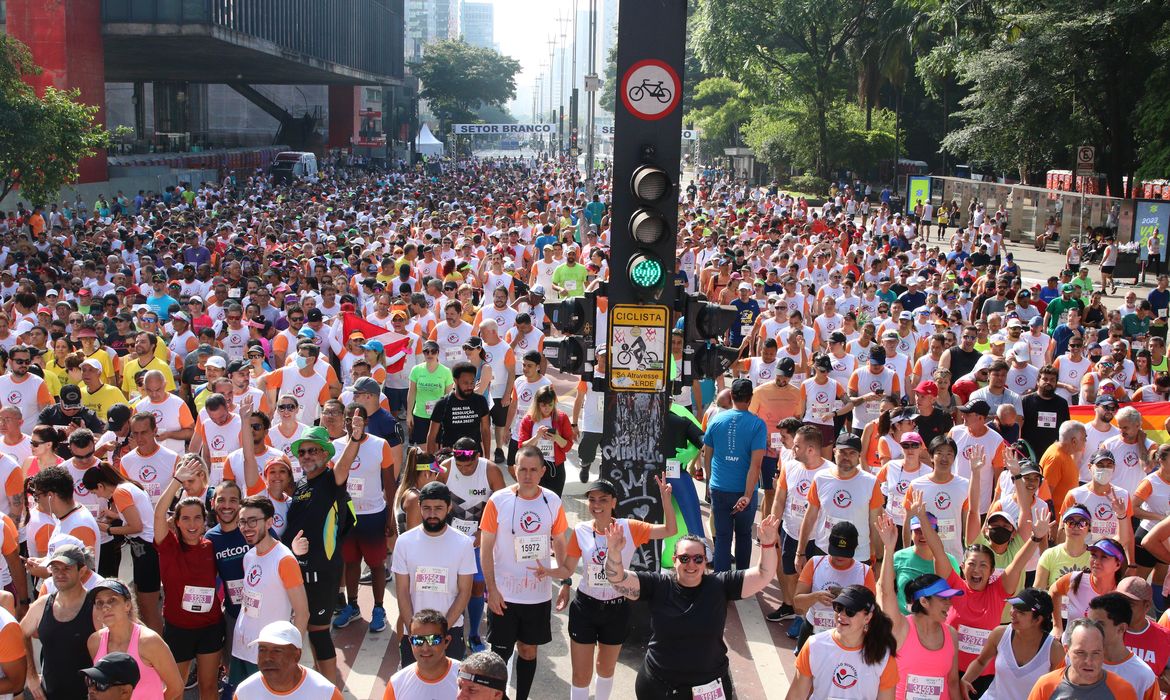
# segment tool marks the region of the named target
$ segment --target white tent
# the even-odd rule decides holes
[[[444,145],[433,134],[428,125],[424,123],[420,130],[416,140],[416,152],[424,156],[441,156],[444,152]]]

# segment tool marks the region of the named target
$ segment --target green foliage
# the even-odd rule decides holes
[[[829,191],[829,181],[810,173],[805,173],[804,175],[796,176],[791,179],[790,183],[792,188],[816,196],[826,196]]]
[[[1159,58],[1147,81],[1145,94],[1137,108],[1136,120],[1138,151],[1141,164],[1136,173],[1139,179],[1170,179],[1170,40],[1162,39],[1156,49]]]
[[[706,78],[697,85],[693,99],[693,109],[684,118],[702,132],[702,146],[711,153],[722,154],[724,148],[738,145],[740,128],[751,116],[750,92],[743,85],[725,77]]]
[[[615,104],[617,89],[616,65],[617,59],[617,45],[614,41],[606,57],[604,74],[598,101],[599,107],[611,114],[615,112]]]
[[[431,111],[440,121],[440,132],[445,133],[451,123],[474,121],[477,110],[488,105],[501,106],[516,96],[515,77],[521,67],[518,61],[490,49],[473,46],[459,39],[439,42],[428,46],[421,61],[411,64],[411,69],[421,82],[420,97],[429,103]]]
[[[768,164],[773,171],[780,172],[793,168],[803,171],[813,171],[820,155],[815,140],[809,137],[817,128],[816,112],[796,100],[779,104],[757,108],[743,130],[745,141],[755,152],[758,159]],[[828,110],[826,123],[830,147],[824,157],[829,169],[847,168],[862,169],[894,156],[894,114],[888,110],[874,110],[870,113],[871,129],[865,129],[866,110],[850,102],[837,102]]]
[[[41,203],[53,198],[61,187],[77,179],[79,160],[93,155],[110,144],[110,134],[95,123],[98,107],[81,104],[79,92],[47,88],[43,97],[38,98],[32,88],[21,77],[40,73],[27,47],[16,39],[0,33],[0,200],[17,187],[30,202]]]

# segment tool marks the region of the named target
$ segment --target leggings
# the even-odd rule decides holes
[[[690,700],[693,696],[691,686],[671,684],[661,680],[649,673],[643,664],[636,678],[635,685],[635,696],[637,700]],[[721,676],[725,697],[729,700],[734,700],[736,696],[728,668]]]

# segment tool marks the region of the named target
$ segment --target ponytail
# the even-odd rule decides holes
[[[893,626],[891,618],[879,608],[875,607],[863,640],[862,649],[863,661],[868,665],[876,665],[881,663],[887,656],[891,658],[896,657],[897,645],[893,633]]]

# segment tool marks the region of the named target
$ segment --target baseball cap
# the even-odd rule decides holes
[[[379,395],[381,392],[381,387],[377,381],[370,377],[362,377],[355,382],[353,386],[353,394],[364,394]]]
[[[847,336],[843,332],[839,331],[835,331],[830,333],[828,337],[828,343],[843,343],[847,342]]]
[[[883,340],[900,340],[901,338],[897,331],[891,330],[885,332],[882,336]]]
[[[899,442],[913,442],[919,445],[924,445],[924,441],[919,433],[915,431],[908,431],[901,436]]]
[[[938,528],[938,519],[933,513],[927,513],[927,521],[932,529],[937,530]],[[921,520],[916,516],[911,516],[910,523],[911,530],[921,529]]]
[[[1111,405],[1115,407],[1119,404],[1116,398],[1110,395],[1099,395],[1095,400],[1095,405]]]
[[[314,307],[306,313],[306,322],[317,322],[323,320],[323,315],[322,311],[318,308]]]
[[[870,611],[875,608],[876,602],[873,598],[873,594],[866,590],[860,587],[849,587],[844,589],[832,602],[834,604],[840,604],[846,610],[854,613],[858,611]],[[865,593],[869,593],[868,597]]]
[[[789,357],[784,357],[779,360],[776,367],[776,371],[778,375],[782,375],[791,378],[795,372],[795,363],[793,359]]]
[[[206,366],[211,367],[215,367],[226,370],[227,365],[226,361],[223,357],[217,356],[211,356],[206,362]]]
[[[67,384],[61,387],[60,396],[63,408],[67,408],[74,409],[82,407],[82,397],[80,389],[75,385],[71,384]]]
[[[918,394],[934,397],[939,396],[939,390],[937,385],[934,381],[928,380],[923,380],[915,387],[914,392]]]
[[[1090,458],[1090,464],[1095,464],[1107,460],[1116,462],[1115,456],[1110,450],[1104,449],[1099,449]]]
[[[827,550],[830,556],[845,557],[853,558],[858,544],[859,534],[855,525],[851,522],[845,521],[834,524],[829,534]]]
[[[370,350],[375,352],[380,353],[384,351],[384,344],[380,341],[374,340],[370,340],[362,345],[362,349],[366,350]]]
[[[1066,521],[1074,517],[1080,517],[1091,522],[1092,518],[1090,512],[1086,506],[1079,504],[1072,504],[1065,512],[1062,517],[1062,521]]]
[[[991,512],[987,515],[986,522],[989,523],[994,518],[1001,518],[1015,530],[1016,524],[1009,514],[1001,510]]]
[[[744,282],[739,285],[738,289],[741,291],[746,291],[751,292],[753,288],[752,285],[746,282]]]
[[[1020,471],[1020,475],[1034,474],[1043,475],[1043,473],[1039,466],[1033,461],[1029,459],[1022,459],[1019,461]]]
[[[587,484],[585,488],[585,494],[587,495],[591,492],[598,491],[616,498],[618,495],[617,490],[614,484],[608,480],[604,479],[598,479]]]
[[[852,433],[844,432],[839,435],[835,442],[836,447],[856,450],[860,452],[862,448],[860,437],[853,435]]]
[[[1074,285],[1070,283],[1067,283],[1061,286],[1061,293],[1071,293],[1074,289]]]
[[[133,411],[129,405],[123,403],[119,403],[110,407],[107,412],[107,430],[114,432],[121,430],[133,415]]]
[[[832,371],[832,363],[830,358],[827,355],[821,354],[814,358],[813,363],[814,369],[818,369],[827,372]]]
[[[1117,585],[1115,591],[1136,602],[1152,602],[1153,598],[1153,591],[1148,581],[1137,576],[1130,576],[1121,580]]]
[[[959,408],[959,412],[967,414],[974,413],[986,417],[990,414],[990,406],[985,400],[979,399],[973,399]]]
[[[909,321],[913,320],[913,316],[912,312],[905,310],[899,313],[899,321]],[[887,332],[886,335],[889,336],[891,332]],[[895,332],[894,335],[898,335]]]
[[[81,669],[79,672],[96,683],[106,686],[138,685],[140,678],[138,663],[135,658],[124,652],[110,652],[97,661],[92,667]]]
[[[1036,588],[1026,588],[1018,593],[1015,597],[1008,599],[1007,603],[1014,607],[1032,612],[1042,616],[1049,616],[1053,614],[1054,608],[1052,599],[1047,592]]]
[[[74,544],[65,544],[57,546],[52,557],[46,562],[46,566],[54,562],[59,562],[71,566],[81,567],[85,565],[87,560],[86,556],[86,552],[81,546]]]
[[[1100,539],[1087,548],[1091,551],[1097,551],[1105,555],[1113,558],[1122,563],[1126,563],[1127,559],[1124,551],[1116,543],[1109,539]]]
[[[423,486],[419,491],[418,501],[427,500],[439,500],[449,504],[452,499],[451,493],[447,485],[440,481],[432,481]]]
[[[876,365],[884,365],[886,361],[887,356],[884,348],[878,346],[876,347],[871,347],[869,351],[869,363]]]
[[[249,643],[249,646],[257,646],[261,643],[266,643],[287,646],[293,646],[298,649],[302,649],[302,638],[300,632],[291,622],[280,620],[268,624],[260,630],[258,637]]]

